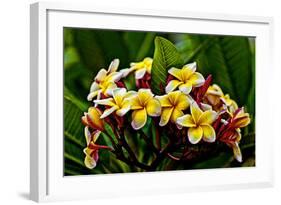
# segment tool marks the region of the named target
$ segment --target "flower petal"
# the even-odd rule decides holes
[[[190,127],[188,130],[188,138],[190,142],[190,143],[195,144],[196,144],[201,140],[203,135],[203,131],[201,127],[199,126],[197,127]]]
[[[95,142],[97,141],[101,133],[101,131],[97,130],[95,131],[94,132],[92,141]]]
[[[130,68],[126,68],[124,69],[123,69],[119,71],[122,75],[122,78],[124,78],[128,76],[134,69]]]
[[[117,115],[121,117],[125,115],[130,109],[131,107],[131,103],[128,101],[126,101],[121,108],[122,109],[118,109],[116,112]]]
[[[91,135],[90,131],[89,130],[88,126],[87,125],[84,129],[84,133],[86,140],[87,147],[89,145],[92,139],[90,138],[92,138]]]
[[[179,85],[183,84],[184,83],[178,80],[171,80],[171,82],[170,80],[168,84],[165,88],[165,92],[168,93],[176,89]]]
[[[117,71],[118,67],[120,62],[119,59],[114,59],[109,66],[108,71],[108,73],[112,73],[116,71]]]
[[[176,123],[182,126],[187,127],[196,127],[196,125],[191,115],[187,114],[185,115],[184,115],[181,117],[177,118]]]
[[[201,74],[197,72],[194,73],[190,76],[189,81],[191,82],[192,86],[197,87],[202,86],[204,84],[205,80],[202,74]]]
[[[162,109],[161,118],[159,124],[159,126],[164,126],[168,123],[171,116],[174,108],[172,107],[170,108],[164,108]]]
[[[236,141],[232,146],[234,156],[237,161],[241,163],[242,161],[242,155],[241,151],[239,147],[239,145]]]
[[[88,112],[86,116],[87,116],[87,121],[89,124],[89,126],[95,129],[102,130],[104,129],[104,121],[100,119],[101,115],[101,111],[98,108],[94,107],[90,107],[88,110]]]
[[[95,80],[99,82],[104,80],[104,79],[107,75],[107,71],[105,69],[101,69],[97,74],[95,78]]]
[[[197,71],[196,70],[197,65],[196,62],[191,63],[187,64],[182,68],[188,67],[186,68],[188,68],[193,72]]]
[[[192,63],[193,64],[188,64],[184,66],[183,65],[182,71],[182,75],[181,73],[182,77],[182,81],[186,82],[188,79],[189,81],[189,79],[195,71],[196,69],[196,64]]]
[[[90,89],[90,93],[96,91],[100,89],[100,87],[98,83],[94,81],[91,85]]]
[[[131,109],[134,110],[143,109],[143,107],[139,100],[138,96],[136,96],[131,98],[130,97],[131,103]]]
[[[97,164],[95,160],[91,157],[90,156],[86,156],[84,160],[84,162],[85,166],[89,169],[91,169],[95,168]]]
[[[185,114],[180,110],[175,108],[172,113],[171,120],[173,123],[176,123],[176,121],[178,118],[183,116]]]
[[[192,84],[190,82],[186,82],[188,83],[182,84],[179,86],[179,90],[183,92],[185,95],[186,93],[186,95],[190,93],[192,89]]]
[[[142,79],[146,73],[146,68],[142,68],[135,71],[135,78],[138,79]]]
[[[203,113],[203,112],[199,107],[196,102],[193,102],[190,107],[191,113],[192,116],[195,123],[196,123],[198,122],[200,117]]]
[[[116,110],[117,110],[117,107],[115,106],[112,107],[105,110],[104,111],[100,118],[102,119],[108,116]]]
[[[95,91],[94,91],[88,94],[87,99],[88,101],[92,101],[95,96],[96,98],[97,94],[98,96],[99,90]]]
[[[120,80],[122,78],[123,74],[124,73],[116,72],[112,72],[114,73],[110,73],[106,78],[106,81],[109,82],[116,82]]]
[[[200,117],[198,121],[198,124],[211,124],[215,121],[217,117],[217,113],[215,111],[211,110],[208,110],[204,112],[203,113]]]
[[[111,106],[111,107],[115,105],[114,100],[113,102],[113,98],[105,98],[107,99],[95,100],[94,99],[94,103],[100,105],[104,105]]]
[[[180,110],[186,110],[190,105],[190,101],[189,99],[185,94],[181,93],[178,99],[178,103],[176,104],[176,108]]]
[[[210,143],[215,142],[216,138],[216,134],[214,128],[212,126],[208,125],[201,125],[201,127],[203,130],[203,140]]]
[[[131,124],[134,129],[136,130],[140,129],[146,124],[147,118],[147,114],[145,109],[142,109],[138,110],[134,110],[132,114],[132,120]]]
[[[150,116],[155,116],[153,117],[160,116],[161,112],[161,105],[159,101],[157,99],[153,98],[154,99],[151,99],[147,102],[146,107],[147,114]]]
[[[169,102],[169,98],[168,95],[164,95],[162,96],[155,96],[156,99],[159,100],[159,101],[161,105],[161,107],[171,107],[172,105],[170,101]]]
[[[169,74],[173,76],[179,80],[183,81],[181,73],[182,73],[181,69],[180,69],[173,67],[169,69],[168,72]]]

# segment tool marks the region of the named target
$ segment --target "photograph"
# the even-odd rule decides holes
[[[158,32],[154,31],[134,31],[91,28],[63,27],[63,112],[64,176],[71,176],[105,174],[125,173],[206,169],[242,169],[256,166],[255,148],[255,53],[256,39],[252,36],[238,36],[191,33]]]

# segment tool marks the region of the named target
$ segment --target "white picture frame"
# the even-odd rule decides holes
[[[30,63],[31,67],[30,102],[31,113],[30,156],[30,198],[36,202],[57,200],[90,199],[104,197],[125,196],[132,195],[199,191],[273,186],[273,140],[268,140],[262,136],[273,136],[274,134],[270,127],[273,111],[269,98],[271,82],[264,88],[262,79],[270,79],[268,69],[272,69],[271,61],[273,42],[273,19],[269,17],[245,16],[205,13],[174,11],[128,9],[122,8],[97,8],[94,4],[44,3],[31,4],[30,27]],[[62,102],[63,86],[62,31],[64,26],[75,27],[123,29],[134,30],[165,31],[214,34],[256,36],[256,109],[257,113],[256,126],[256,166],[251,168],[235,169],[191,170],[186,171],[120,174],[70,177],[63,177],[63,140],[62,129],[63,121]],[[268,107],[266,111],[262,107]],[[268,121],[262,121],[265,117]]]

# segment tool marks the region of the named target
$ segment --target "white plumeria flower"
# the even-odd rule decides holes
[[[113,97],[99,100],[94,100],[94,104],[95,103],[98,105],[105,105],[109,107],[103,113],[100,118],[104,118],[110,115],[111,113],[116,112],[116,116],[117,115],[121,117],[123,116],[130,110],[131,106],[130,98],[134,96],[137,93],[133,91],[131,91],[127,92],[125,88],[115,88],[112,93]]]
[[[153,59],[148,57],[147,57],[143,59],[143,61],[138,62],[134,62],[129,65],[132,67],[120,70],[121,74],[122,72],[122,77],[126,77],[128,75],[132,72],[135,71],[135,78],[138,79],[142,79],[146,73],[152,74],[151,73],[151,71]]]
[[[173,67],[170,69],[168,71],[169,74],[176,78],[176,79],[170,81],[166,87],[165,89],[166,93],[168,93],[175,90],[177,88],[185,94],[189,94],[191,91],[193,86],[194,87],[199,87],[203,85],[205,81],[204,77],[200,73],[196,72],[196,63],[192,63],[185,65],[180,69]]]
[[[107,71],[105,69],[101,69],[96,76],[94,81],[91,86],[89,95],[87,96],[88,101],[92,101],[97,95],[97,99],[100,99],[101,92],[102,93],[106,96],[108,96],[112,95],[112,90],[118,87],[117,86],[117,85],[114,83],[120,80],[122,76],[122,73],[118,72],[117,71],[119,64],[119,59],[114,59],[111,63]]]

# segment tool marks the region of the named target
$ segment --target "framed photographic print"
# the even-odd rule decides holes
[[[63,200],[159,193],[197,191],[215,189],[260,187],[271,186],[273,181],[272,145],[273,141],[270,122],[272,113],[267,89],[272,85],[263,86],[264,79],[270,79],[272,40],[272,19],[267,17],[238,16],[184,12],[99,8],[92,5],[81,5],[49,3],[36,3],[31,6],[31,141],[31,199],[37,201]]]

